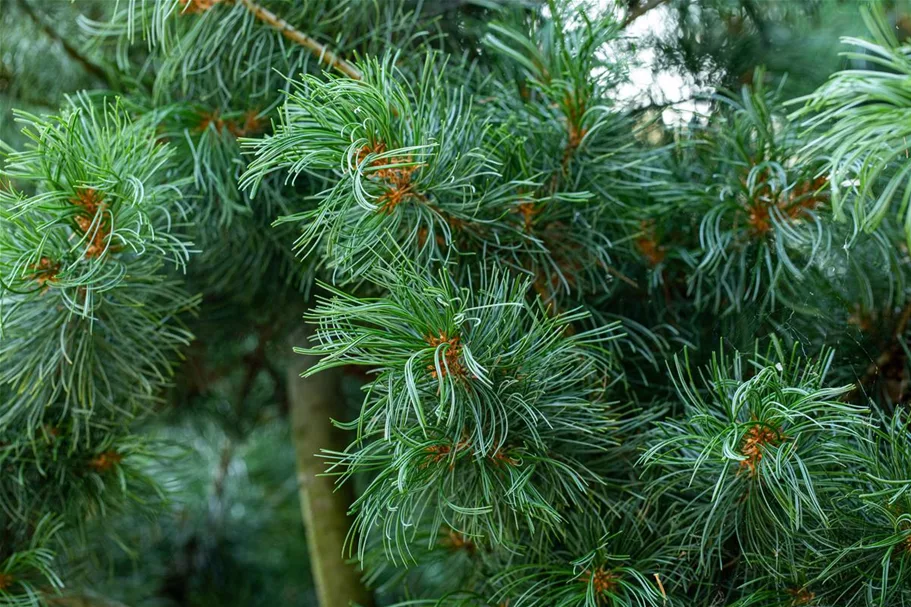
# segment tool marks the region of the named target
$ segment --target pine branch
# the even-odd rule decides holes
[[[87,58],[61,34],[53,28],[51,24],[35,11],[33,7],[29,4],[28,0],[16,0],[17,4],[29,17],[38,26],[51,38],[59,42],[66,53],[69,57],[78,63],[88,72],[103,82],[110,88],[116,88],[104,68]]]
[[[658,7],[663,4],[664,4],[669,0],[649,0],[633,9],[632,9],[622,23],[620,28],[625,28],[631,24],[634,21],[651,10]]]
[[[339,416],[339,407],[343,400],[339,376],[334,372],[322,373],[302,380],[301,375],[319,362],[315,356],[297,356],[287,369],[288,393],[293,440],[297,454],[297,468],[301,509],[306,528],[313,576],[320,606],[358,604],[365,607],[373,606],[372,594],[362,583],[357,568],[345,561],[343,553],[349,526],[348,511],[354,501],[353,488],[349,483],[336,488],[334,477],[324,474],[326,463],[322,456],[313,453],[317,447],[325,451],[340,451],[344,449],[346,439],[339,428],[334,427],[332,418]],[[300,331],[291,338],[293,343],[309,345],[308,337],[304,331]]]
[[[266,353],[266,348],[272,337],[272,329],[267,325],[258,327],[257,333],[257,346],[251,353],[244,357],[244,361],[246,368],[240,390],[238,400],[236,406],[238,410],[242,410],[253,388],[254,382],[259,375],[268,365],[268,361]]]
[[[768,30],[766,24],[755,3],[751,0],[744,0],[743,5],[744,9],[749,17],[754,23],[763,46],[769,46],[770,42]]]
[[[112,598],[98,596],[92,593],[87,592],[82,594],[70,594],[59,596],[47,596],[43,597],[47,604],[53,607],[128,607],[123,603]]]
[[[639,284],[633,279],[629,277],[624,274],[619,270],[611,266],[607,266],[606,269],[608,273],[617,278],[624,281],[626,283],[636,289],[640,289]]]
[[[903,309],[887,347],[867,368],[864,375],[858,383],[857,387],[848,394],[847,400],[851,400],[867,387],[871,385],[880,375],[883,369],[898,356],[904,353],[901,341],[911,319],[911,300],[903,307]]]
[[[360,70],[350,63],[343,59],[329,48],[302,32],[274,13],[252,0],[239,0],[240,3],[258,19],[264,23],[280,31],[281,34],[290,40],[310,50],[318,59],[322,63],[334,68],[353,79],[360,80],[363,76]]]

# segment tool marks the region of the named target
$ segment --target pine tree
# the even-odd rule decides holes
[[[133,2],[1,0],[0,24],[0,605],[378,605],[460,607],[795,607],[905,607],[911,604],[911,327],[908,123],[911,113],[911,6],[902,1],[623,0],[618,2],[475,0],[143,0]],[[689,82],[700,104],[691,121],[674,118],[675,102],[619,95],[642,57]],[[629,34],[645,22],[661,26],[645,34]]]

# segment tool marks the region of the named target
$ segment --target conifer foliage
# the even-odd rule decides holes
[[[906,132],[911,124],[911,5],[877,0],[847,9],[839,0],[790,2],[649,0],[514,2],[510,0],[136,0],[131,2],[2,0],[0,4],[0,359],[0,605],[375,605],[459,607],[911,607],[911,291],[911,169]],[[701,87],[698,111],[688,122],[620,95],[644,55]],[[843,40],[850,48],[831,78],[794,65],[790,81],[780,66],[805,28],[829,39],[847,13],[868,30]],[[645,20],[665,28],[652,36],[630,33]]]

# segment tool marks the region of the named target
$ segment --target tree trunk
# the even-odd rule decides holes
[[[339,416],[344,406],[339,374],[334,370],[325,371],[304,380],[299,375],[315,363],[316,357],[295,355],[288,369],[288,394],[293,441],[296,449],[300,502],[305,525],[312,571],[320,607],[345,607],[353,603],[366,607],[374,605],[372,595],[362,584],[359,568],[347,562],[343,554],[343,546],[350,524],[347,514],[354,497],[352,486],[348,483],[337,489],[333,477],[319,475],[325,471],[325,459],[315,456],[323,449],[342,451],[347,445],[345,433],[332,425],[330,418]],[[307,347],[308,335],[302,331],[295,335],[295,346]]]

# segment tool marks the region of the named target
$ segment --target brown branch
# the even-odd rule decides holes
[[[290,40],[310,50],[318,59],[322,63],[334,68],[353,79],[359,80],[363,78],[362,72],[352,64],[343,59],[329,48],[302,32],[274,13],[252,0],[238,0],[243,6],[262,22],[280,31],[281,34]]]
[[[257,344],[256,348],[249,354],[245,356],[243,361],[246,367],[239,393],[238,401],[236,405],[238,411],[242,410],[248,397],[252,390],[255,381],[259,374],[267,365],[268,360],[266,350],[267,346],[272,335],[271,329],[267,326],[258,326]]]
[[[766,24],[753,0],[744,0],[743,6],[748,16],[754,23],[763,46],[768,47],[770,44],[769,34],[767,30]]]
[[[108,87],[113,88],[112,83],[107,72],[103,68],[80,53],[80,51],[50,25],[42,16],[37,13],[27,0],[16,0],[17,4],[29,17],[38,26],[51,38],[59,42],[66,53],[70,58],[80,64],[85,70],[105,83]]]
[[[321,450],[341,452],[345,450],[350,438],[330,421],[341,414],[344,401],[338,370],[326,370],[304,379],[300,376],[317,362],[318,358],[308,355],[295,357],[287,369],[288,393],[293,441],[296,449],[300,502],[311,559],[311,567],[319,603],[323,607],[347,606],[353,602],[364,607],[370,607],[374,604],[372,594],[364,585],[357,567],[347,562],[343,554],[350,525],[348,513],[354,500],[353,486],[350,482],[337,486],[333,476],[325,475],[327,461],[315,453]],[[308,333],[302,329],[292,334],[290,341],[304,347],[309,345]]]
[[[212,493],[210,497],[207,519],[208,525],[213,535],[217,534],[219,525],[222,523],[225,510],[224,495],[227,478],[230,470],[231,464],[234,460],[235,445],[231,438],[227,437],[226,442],[221,452],[217,469],[216,469],[212,484]]]
[[[55,595],[53,590],[44,591],[42,598],[48,605],[66,607],[127,607],[125,604],[110,598],[99,596],[91,593]]]
[[[625,282],[629,285],[637,289],[640,289],[638,282],[622,273],[622,272],[610,266],[606,266],[606,269],[609,274]]]
[[[621,24],[621,28],[625,28],[631,24],[634,21],[649,11],[667,2],[669,0],[647,0],[646,2],[631,10]]]
[[[904,351],[900,346],[900,342],[911,320],[911,300],[904,307],[891,337],[889,345],[867,368],[864,375],[860,380],[855,388],[848,393],[847,399],[851,400],[867,386],[874,382],[879,375],[882,369],[891,362],[899,354]]]

